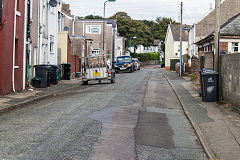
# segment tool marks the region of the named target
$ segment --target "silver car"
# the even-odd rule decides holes
[[[141,62],[140,63],[138,58],[132,58],[132,63],[135,67],[134,66],[135,70],[140,70],[140,66]]]

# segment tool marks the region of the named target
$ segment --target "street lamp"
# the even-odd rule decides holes
[[[130,52],[131,50],[131,39],[136,39],[137,37],[135,35],[134,37],[130,37]]]
[[[106,3],[109,2],[114,2],[117,0],[108,0],[104,2],[104,7],[103,20],[103,39],[102,37],[103,41],[103,53],[104,55],[105,46],[104,48],[104,44],[105,36],[104,38],[105,34],[105,12],[106,8],[105,10],[106,6]]]

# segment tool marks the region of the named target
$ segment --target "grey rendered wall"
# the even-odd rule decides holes
[[[221,66],[220,64],[221,70],[221,72],[220,76],[221,80],[220,86],[221,84],[222,97],[223,95],[224,100],[231,104],[233,107],[240,111],[240,53],[236,54],[233,54],[221,55]]]

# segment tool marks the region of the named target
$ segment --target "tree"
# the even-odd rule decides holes
[[[103,19],[103,17],[98,15],[94,15],[90,14],[92,15],[88,15],[83,18],[87,19]]]
[[[127,47],[128,46],[130,46],[130,38],[135,36],[137,37],[136,39],[132,39],[132,43],[134,46],[139,45],[150,46],[153,41],[153,36],[152,36],[150,28],[145,24],[142,21],[130,19],[132,18],[125,12],[119,12],[115,14],[109,19],[117,19],[117,22],[119,35],[125,38],[126,38]]]
[[[157,17],[154,24],[151,29],[153,33],[155,39],[159,39],[163,41],[165,40],[165,38],[167,30],[169,24],[180,24],[170,18],[162,17],[164,18],[160,17]]]
[[[137,38],[136,39],[132,39],[132,43],[136,48],[136,45],[141,45],[139,44],[146,46],[146,47],[151,45],[154,39],[159,39],[164,42],[167,30],[169,24],[178,24],[177,22],[170,18],[162,17],[157,17],[155,21],[143,20],[134,20],[125,12],[119,12],[110,17],[110,19],[117,19],[118,31],[120,36],[121,36],[127,39],[126,40],[127,45],[125,46],[131,46],[129,45],[130,37],[136,36]],[[165,46],[163,43],[162,48],[163,52],[165,47]]]

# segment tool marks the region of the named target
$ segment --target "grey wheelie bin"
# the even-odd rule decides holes
[[[212,70],[202,70],[200,76],[201,74],[201,85],[202,97],[202,101],[207,102],[217,102],[219,97],[219,93],[218,76],[218,72],[216,72]]]

